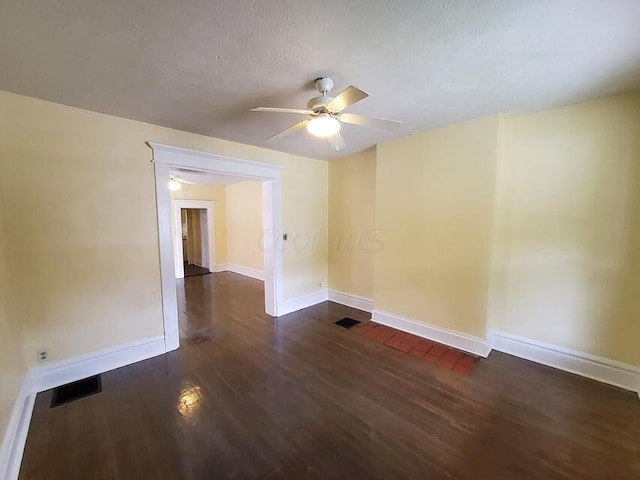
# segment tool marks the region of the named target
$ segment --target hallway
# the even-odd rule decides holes
[[[366,313],[328,302],[275,320],[263,313],[263,282],[227,272],[178,280],[181,342],[180,350],[101,375],[103,392],[50,410],[51,391],[38,395],[20,478],[24,480],[101,479],[356,479],[530,479],[633,480],[640,476],[640,404],[634,394],[496,352],[465,377],[416,359],[332,324],[345,316],[367,321]]]

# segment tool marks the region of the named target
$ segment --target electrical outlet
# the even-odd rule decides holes
[[[44,362],[48,360],[48,352],[45,350],[39,350],[37,353],[37,359],[38,363]]]
[[[322,288],[323,284],[322,282],[319,282],[319,287]]]

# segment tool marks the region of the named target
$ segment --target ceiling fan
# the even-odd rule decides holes
[[[299,109],[268,107],[256,107],[250,111],[263,112],[288,113],[306,115],[308,118],[267,139],[267,141],[276,141],[304,127],[313,135],[319,137],[325,137],[336,151],[340,151],[345,145],[340,132],[342,123],[385,129],[391,129],[399,127],[402,123],[398,121],[366,116],[357,114],[343,113],[346,108],[368,97],[367,93],[353,86],[349,86],[335,97],[328,96],[335,83],[328,76],[315,80],[315,87],[320,92],[320,96],[312,98],[307,105],[307,109]]]
[[[198,183],[181,178],[179,175],[172,171],[170,173],[169,190],[174,191],[179,191],[181,188],[181,184],[190,184],[194,185]],[[192,174],[200,175],[204,175],[205,172],[196,171],[187,169],[177,168],[176,171]]]

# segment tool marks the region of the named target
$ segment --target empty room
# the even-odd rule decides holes
[[[640,480],[640,2],[635,0],[489,1],[360,0],[319,2],[286,0],[153,1],[3,0],[0,7],[0,480],[420,479],[487,480]]]

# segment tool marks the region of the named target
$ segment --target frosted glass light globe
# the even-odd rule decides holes
[[[322,114],[309,121],[306,128],[312,135],[320,137],[327,137],[336,134],[340,130],[341,126],[340,122],[335,118],[327,114]]]

